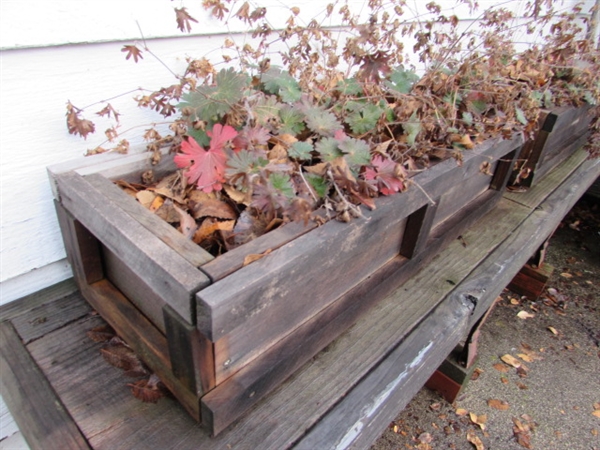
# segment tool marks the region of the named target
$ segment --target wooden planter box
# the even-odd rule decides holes
[[[453,160],[444,161],[413,177],[413,186],[405,193],[376,199],[377,208],[346,224],[331,220],[323,225],[290,223],[215,259],[116,187],[111,180],[120,179],[136,180],[149,166],[146,153],[127,156],[102,155],[48,169],[56,197],[57,211],[69,260],[82,294],[161,379],[193,417],[216,435],[355,322],[364,311],[406,280],[473,222],[494,207],[504,190],[523,140],[519,134],[510,140],[490,140],[465,153],[462,168]],[[266,256],[243,267],[244,256],[269,251]],[[164,163],[153,169],[159,174],[174,169],[166,157]]]
[[[535,138],[524,143],[520,156],[520,162],[511,179],[511,184],[516,184],[525,187],[530,187],[537,181],[542,178],[555,167],[571,155],[587,141],[589,134],[589,125],[592,118],[589,113],[591,106],[587,105],[579,107],[565,106],[543,111],[540,114],[538,121],[539,130]],[[526,178],[517,179],[517,174],[523,170],[531,172]]]

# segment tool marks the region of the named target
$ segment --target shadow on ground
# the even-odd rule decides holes
[[[433,392],[424,387],[390,425],[370,450],[413,449],[551,449],[600,450],[600,199],[585,195],[566,217],[551,239],[545,262],[555,267],[546,292],[533,302],[505,290],[482,330],[474,376],[452,405]],[[506,354],[512,356],[516,361],[503,358]]]

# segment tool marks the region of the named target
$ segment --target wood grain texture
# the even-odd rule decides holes
[[[34,449],[46,449],[59,443],[62,449],[83,449],[90,448],[86,440],[73,421],[51,386],[21,341],[11,324],[5,321],[0,323],[0,371],[2,375],[0,382],[2,396],[13,413],[20,429],[26,438],[28,445]]]
[[[91,185],[81,176],[73,172],[68,172],[57,177],[62,205],[82,223],[91,233],[100,238],[105,245],[122,260],[150,287],[189,323],[195,323],[195,305],[191,300],[194,293],[209,283],[209,279],[196,268],[166,244],[158,239],[147,229],[134,220],[109,199]]]
[[[136,220],[149,230],[159,239],[170,247],[193,265],[198,267],[211,260],[215,258],[214,257],[192,241],[184,236],[164,220],[153,214],[132,197],[126,194],[117,186],[102,175],[96,173],[86,176],[86,181],[93,186],[104,195],[119,208],[126,212],[135,220]]]
[[[468,319],[474,306],[470,301],[454,297],[442,303],[399,345],[379,364],[313,428],[293,448],[300,450],[311,450],[321,448],[347,449],[352,448],[368,448],[381,434],[393,419],[422,387],[435,370],[463,337],[467,330]]]

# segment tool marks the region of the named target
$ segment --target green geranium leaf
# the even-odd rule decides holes
[[[310,160],[312,157],[311,152],[315,149],[311,143],[304,141],[298,141],[293,143],[288,151],[288,155],[293,158],[299,160]]]
[[[319,154],[324,161],[330,162],[343,155],[339,148],[339,141],[333,138],[325,137],[315,144],[316,149]]]
[[[528,121],[523,110],[520,107],[516,106],[515,109],[516,118],[521,124],[526,125],[527,125]]]
[[[319,198],[324,198],[327,194],[329,190],[329,184],[327,180],[319,175],[310,173],[303,174],[307,181],[314,190],[316,194]]]
[[[317,107],[308,107],[305,111],[305,118],[307,126],[315,133],[325,136],[331,136],[338,130],[343,129],[342,125],[338,120],[334,114]]]
[[[338,82],[336,89],[342,94],[348,96],[359,96],[363,94],[363,88],[360,82],[355,78],[349,78]]]
[[[416,138],[421,130],[421,123],[418,118],[417,119],[416,110],[411,116],[408,122],[403,123],[402,126],[405,132],[404,134],[407,136],[407,143],[410,147],[415,144]]]
[[[280,96],[283,102],[291,103],[300,100],[302,94],[298,82],[288,73],[276,68],[272,68],[262,75],[262,80],[266,91]]]
[[[346,121],[355,134],[364,134],[374,129],[384,110],[379,106],[374,104],[368,103],[351,102],[348,106],[352,112],[347,116]]]
[[[279,133],[283,134],[286,133],[296,135],[302,132],[305,128],[304,120],[304,116],[301,112],[289,105],[283,105],[279,111],[280,124]]]
[[[176,106],[180,110],[187,109],[193,113],[190,116],[192,120],[202,120],[213,123],[229,112],[233,104],[237,103],[245,96],[246,90],[249,86],[249,78],[245,75],[236,72],[231,68],[226,70],[222,69],[215,77],[215,86],[210,86],[204,85],[200,86],[194,91],[182,95],[183,101]]]
[[[366,141],[352,138],[343,139],[339,144],[339,149],[344,153],[344,157],[350,166],[361,166],[369,164],[371,160],[369,146]]]
[[[473,119],[474,119],[472,114],[469,112],[463,112],[462,117],[463,123],[464,121],[467,126],[472,126],[474,122]]]
[[[269,175],[269,181],[271,185],[274,189],[282,194],[288,198],[294,198],[295,194],[289,174],[275,172]]]
[[[410,93],[414,84],[419,80],[419,76],[415,72],[411,70],[406,70],[401,66],[390,73],[389,78],[385,83],[387,87],[391,90],[402,94],[406,94]]]

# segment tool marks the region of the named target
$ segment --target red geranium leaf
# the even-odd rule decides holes
[[[216,124],[211,132],[206,133],[212,137],[209,150],[205,150],[191,137],[183,141],[181,147],[182,153],[176,155],[174,161],[179,168],[188,167],[184,174],[190,183],[196,183],[199,189],[208,193],[221,190],[226,168],[227,156],[224,150],[225,143],[235,137],[237,133],[232,127]]]
[[[366,168],[365,175],[365,179],[375,185],[379,191],[384,195],[390,195],[405,190],[406,186],[404,181],[405,173],[401,165],[379,155],[376,155],[372,161],[373,168]]]

